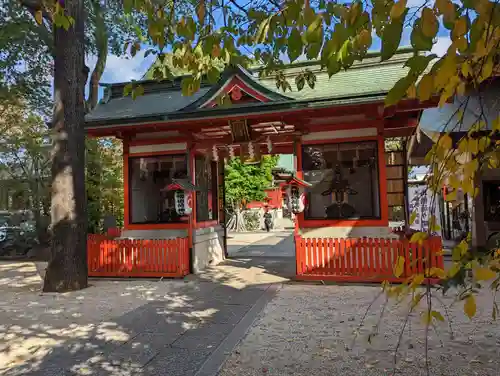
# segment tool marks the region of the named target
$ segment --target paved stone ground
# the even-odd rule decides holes
[[[270,232],[260,231],[255,232],[245,232],[239,233],[233,232],[229,232],[227,241],[228,251],[229,255],[233,255],[242,249],[257,242],[273,236],[277,233],[279,233],[282,231],[274,231]]]
[[[291,285],[284,286],[261,313],[259,318],[225,364],[219,376],[278,375],[364,375],[368,376],[383,375],[401,375],[426,375],[424,356],[424,345],[425,331],[419,313],[413,314],[409,320],[410,325],[404,333],[398,353],[397,363],[394,367],[395,350],[408,307],[407,303],[386,306],[378,334],[369,345],[367,338],[376,325],[385,299],[381,297],[373,306],[362,327],[359,326],[367,308],[380,291],[379,287],[349,286]],[[462,313],[463,303],[459,302],[448,309],[451,319],[455,339],[451,339],[447,323],[437,324],[437,333],[432,329],[429,336],[430,374],[442,376],[475,375],[500,375],[500,324],[490,322],[492,303],[491,294],[484,293],[478,300],[478,315],[472,322]],[[450,297],[441,299],[447,307],[454,302]],[[439,302],[437,308],[446,318],[445,311]],[[354,332],[359,329],[360,335],[354,343]]]
[[[8,376],[29,375],[95,375],[99,376],[130,375],[195,375],[211,357],[227,337],[271,288],[271,284],[285,280],[263,268],[247,265],[223,265],[211,269],[201,276],[191,276],[184,281],[176,280],[91,280],[89,289],[63,294],[40,294],[41,280],[38,269],[42,269],[44,265],[27,262],[2,262],[0,268],[0,374]]]
[[[268,233],[264,233],[266,237],[259,233],[253,235],[253,242],[249,234],[245,234],[245,238],[249,244],[233,249],[229,246],[229,254],[230,258],[224,264],[227,268],[234,267],[239,272],[240,268],[245,268],[253,270],[264,270],[268,273],[285,280],[289,279],[295,275],[295,249],[293,241],[293,230],[281,231],[275,231]],[[233,239],[228,239],[228,245],[232,243]],[[235,239],[239,239],[238,235]]]

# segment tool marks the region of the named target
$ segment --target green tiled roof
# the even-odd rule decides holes
[[[413,52],[406,52],[406,49],[401,52],[388,61],[384,62],[380,62],[380,57],[376,56],[367,58],[360,62],[356,62],[352,67],[345,71],[341,71],[329,78],[327,72],[321,71],[318,63],[301,63],[293,65],[286,69],[285,75],[291,82],[292,92],[288,91],[285,94],[296,99],[331,98],[352,96],[368,94],[385,93],[389,91],[399,79],[405,76],[408,72],[408,68],[403,67],[406,60],[413,55]],[[293,81],[294,77],[306,68],[315,73],[317,79],[314,90],[310,88],[306,85],[301,91],[297,91],[296,87]],[[259,79],[261,84],[273,90],[277,90],[273,76]]]
[[[159,121],[216,116],[223,116],[227,113],[244,114],[248,112],[271,111],[275,107],[282,110],[289,108],[311,108],[317,106],[339,106],[357,103],[370,103],[383,101],[386,94],[398,80],[407,74],[407,68],[403,67],[407,59],[413,55],[413,51],[403,48],[388,61],[380,62],[380,56],[372,53],[361,62],[357,62],[348,70],[339,72],[330,78],[326,72],[322,71],[319,62],[301,62],[284,67],[283,72],[290,82],[293,90],[283,93],[277,91],[274,76],[259,78],[259,69],[253,69],[250,73],[239,67],[228,67],[217,84],[212,86],[207,82],[203,82],[199,91],[190,97],[183,97],[180,87],[182,76],[178,76],[172,81],[159,82],[151,80],[146,80],[141,82],[145,90],[144,95],[134,100],[129,97],[123,97],[123,89],[126,83],[110,84],[102,84],[106,87],[104,100],[91,112],[85,116],[87,124],[91,123],[95,126],[130,123],[134,121]],[[210,108],[202,109],[198,107],[211,98],[233,75],[237,75],[258,92],[262,93],[271,101],[264,103],[236,103],[228,109],[220,108]],[[317,79],[315,88],[311,89],[306,85],[302,91],[297,91],[293,82],[296,76],[306,69],[315,73]]]

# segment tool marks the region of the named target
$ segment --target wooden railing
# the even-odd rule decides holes
[[[88,255],[88,275],[94,277],[182,277],[189,274],[189,252],[187,238],[182,238],[155,240],[140,240],[112,239],[107,235],[99,235],[89,234],[87,243]]]
[[[427,269],[434,267],[443,268],[444,264],[442,250],[441,238],[437,237],[428,238],[420,244],[410,242],[406,240],[392,239],[356,238],[348,239],[322,238],[304,238],[300,236],[295,236],[297,280],[319,280],[344,282],[380,282],[386,280],[390,282],[401,282],[413,275],[423,273]],[[403,274],[396,278],[394,271],[399,256],[404,258]]]

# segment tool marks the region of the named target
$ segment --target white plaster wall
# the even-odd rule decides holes
[[[166,152],[177,151],[182,152],[186,151],[187,147],[187,143],[165,143],[163,144],[139,145],[134,145],[129,147],[129,152],[130,156],[140,153],[160,152],[164,151]]]
[[[224,260],[224,252],[223,231],[222,226],[219,225],[195,230],[193,237],[193,271],[195,274],[201,272],[209,266],[217,265],[219,263]]]
[[[310,228],[300,229],[301,236],[305,238],[358,238],[362,237],[383,238],[398,238],[398,236],[391,232],[389,227],[382,226],[374,227],[376,226],[364,227],[352,227],[347,226],[343,227],[332,227]]]

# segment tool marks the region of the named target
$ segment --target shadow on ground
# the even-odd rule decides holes
[[[8,376],[35,375],[194,375],[223,340],[277,278],[265,272],[255,274],[256,280],[250,280],[253,276],[248,269],[239,266],[233,268],[241,270],[237,281],[232,281],[233,275],[238,276],[237,271],[225,266],[203,276],[190,278],[185,281],[173,280],[123,280],[119,281],[101,280],[91,280],[91,285],[87,290],[57,295],[40,293],[41,280],[33,263],[0,263],[2,300],[0,306],[0,373]],[[224,279],[215,277],[229,273]]]

